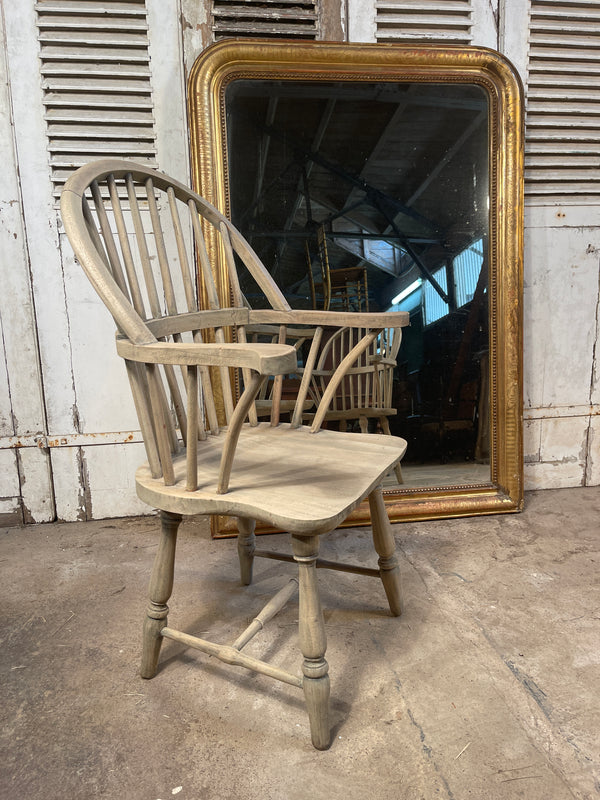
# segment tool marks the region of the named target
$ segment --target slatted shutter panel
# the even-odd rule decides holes
[[[230,36],[243,37],[281,37],[311,39],[317,39],[318,27],[317,0],[213,0],[213,31],[215,40]]]
[[[462,44],[470,44],[472,27],[471,12],[472,0],[376,0],[376,41],[399,40],[419,40],[431,43]]]
[[[64,181],[78,166],[100,157],[114,156],[128,158],[155,166],[156,154],[148,46],[148,33],[145,0],[42,0],[36,4],[40,46],[40,54],[51,169],[55,196],[59,195]]]
[[[584,202],[586,198],[598,198],[600,194],[600,3],[596,0],[532,0],[531,7],[528,92],[526,121],[527,129],[525,187],[527,196],[556,201]]]

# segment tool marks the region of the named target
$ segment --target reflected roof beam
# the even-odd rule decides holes
[[[313,195],[313,205],[319,205],[323,210],[331,212],[320,224],[331,225],[331,230],[327,230],[327,237],[335,241],[338,246],[360,258],[362,262],[393,275],[397,276],[402,268],[402,261],[407,252],[399,246],[396,235],[383,236],[380,232],[374,229],[371,221],[356,213],[356,209],[365,204],[364,199],[340,211],[335,210],[331,203]],[[385,260],[379,255],[373,254],[373,249],[366,246],[353,246],[347,241],[353,239],[358,242],[379,241],[388,245],[394,252],[392,258]],[[435,238],[429,241],[437,243],[439,239]],[[344,225],[353,227],[339,227]],[[336,222],[338,226],[336,231]]]
[[[386,208],[382,206],[379,207],[381,212],[388,220],[389,225],[397,235],[403,247],[411,257],[421,273],[430,283],[439,296],[443,299],[445,303],[449,303],[449,299],[447,294],[434,277],[432,273],[422,259],[399,229],[394,219],[388,213]]]
[[[423,85],[408,84],[406,89],[394,82],[389,82],[359,85],[355,83],[347,84],[343,82],[330,83],[322,82],[305,84],[301,82],[283,80],[279,82],[260,81],[254,91],[252,87],[245,87],[239,96],[263,98],[267,97],[286,98],[299,98],[336,100],[365,101],[375,101],[383,103],[400,104],[405,102],[417,106],[432,106],[437,108],[460,109],[477,111],[485,107],[485,99],[453,97],[442,94],[420,94]]]
[[[439,244],[439,240],[435,239],[403,235],[400,237],[391,232],[384,235],[361,230],[354,231],[350,230],[346,231],[335,230],[326,232],[329,239],[354,239],[384,241],[395,246],[394,240],[399,238],[415,244],[424,245]],[[307,231],[303,229],[285,230],[270,229],[253,229],[251,236],[258,238],[272,238],[303,239],[307,237]]]
[[[438,176],[444,168],[462,148],[471,136],[481,125],[487,117],[487,111],[482,111],[469,125],[425,179],[406,202],[406,206],[410,207],[423,193]]]
[[[312,149],[316,151],[320,147],[335,108],[336,100],[329,100],[319,122],[319,125],[312,142]],[[304,194],[304,181],[300,180],[298,186],[298,192],[292,209],[284,225],[284,229],[289,229],[293,226],[294,219],[301,205]],[[315,165],[313,161],[308,161],[305,165],[305,173],[307,181]]]
[[[408,199],[405,204],[409,209],[441,173],[444,168],[464,146],[468,140],[487,118],[487,111],[483,110],[475,117],[427,176]],[[406,250],[423,276],[427,279],[444,302],[448,302],[448,297],[446,293],[435,279],[432,273],[407,240],[406,245]],[[389,234],[390,232],[399,233],[398,225],[403,212],[399,212],[391,218],[388,217],[389,225],[384,234]],[[387,216],[387,212],[382,208],[382,213]]]
[[[253,199],[254,216],[256,216],[258,202],[262,193],[268,155],[271,140],[271,136],[267,133],[263,133],[261,141],[259,156],[259,162],[257,178]],[[278,103],[278,97],[270,97],[267,109],[267,126],[271,126],[274,121]]]
[[[304,194],[308,186],[308,180],[314,167],[314,161],[309,161],[304,164],[302,177],[298,183],[296,198],[293,204],[292,209],[284,224],[284,230],[291,230],[296,216],[302,204],[304,198]],[[322,115],[316,132],[312,142],[312,149],[318,149],[322,142],[335,108],[336,99],[329,99]],[[278,248],[278,256],[281,257],[285,251],[286,243],[285,238]],[[267,125],[272,128],[272,122]]]
[[[396,212],[410,217],[420,222],[430,229],[440,233],[439,229],[435,223],[399,201],[394,197],[373,186],[361,177],[351,173],[320,155],[316,152],[307,150],[294,140],[294,148],[307,159],[324,168],[365,193],[366,201],[371,203],[375,200],[386,203],[395,208]],[[272,136],[284,139],[283,135],[274,125],[267,130]],[[287,135],[287,140],[293,138]]]

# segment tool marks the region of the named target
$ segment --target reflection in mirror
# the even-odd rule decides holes
[[[232,220],[252,244],[293,307],[336,310],[409,311],[410,317],[390,380],[389,414],[368,419],[369,430],[385,426],[410,442],[401,475],[389,475],[388,486],[402,492],[415,487],[473,485],[490,483],[488,251],[490,232],[489,123],[488,93],[480,86],[467,83],[293,81],[240,79],[229,82],[225,94],[230,212]],[[242,278],[242,289],[251,307],[267,305],[248,274]],[[359,428],[359,421],[332,414],[327,425]]]

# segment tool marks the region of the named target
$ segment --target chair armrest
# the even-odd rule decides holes
[[[262,343],[251,344],[241,343],[195,343],[159,342],[137,345],[125,338],[117,337],[117,351],[120,356],[128,360],[136,362],[162,364],[237,367],[248,368],[257,372],[261,375],[274,375],[292,373],[297,368],[297,354],[295,348],[289,345]]]
[[[308,325],[328,327],[350,327],[375,329],[405,327],[409,324],[409,313],[400,311],[396,312],[343,312],[293,309],[288,311],[268,310],[249,310],[249,325],[258,324]]]
[[[381,356],[377,354],[368,357],[368,364],[377,364],[383,366],[397,367],[397,360],[392,358]]]

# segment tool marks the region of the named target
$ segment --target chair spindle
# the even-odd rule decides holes
[[[138,251],[141,263],[142,273],[149,302],[150,310],[153,317],[160,317],[162,313],[149,253],[144,230],[135,188],[133,182],[132,175],[126,176],[126,185]]]
[[[187,396],[188,400],[187,413],[188,425],[186,443],[187,447],[186,462],[186,489],[189,491],[194,491],[198,488],[197,471],[198,427],[199,414],[198,413],[198,370],[196,365],[188,366],[187,373]]]
[[[91,186],[92,196],[94,203],[104,242],[109,259],[112,275],[117,284],[126,297],[130,300],[130,294],[123,271],[104,203],[97,181],[92,181]]]
[[[118,238],[122,254],[129,286],[132,303],[135,310],[142,319],[146,319],[146,313],[129,243],[125,221],[116,183],[114,178],[111,174],[107,180],[114,218],[117,229]]]
[[[152,476],[158,479],[162,474],[162,469],[153,422],[149,396],[149,389],[145,374],[143,370],[143,365],[136,362],[126,361],[126,367],[139,423]]]
[[[163,389],[159,374],[157,364],[146,364],[146,371],[149,388],[150,403],[152,411],[153,423],[162,470],[165,485],[173,485],[175,481],[171,451],[170,432],[167,417],[168,411],[163,401],[162,391]]]
[[[323,331],[323,328],[319,326],[315,330],[308,356],[305,364],[292,418],[291,425],[294,428],[300,427],[302,423],[302,416],[304,408],[304,403],[311,384],[313,371],[320,348]]]

